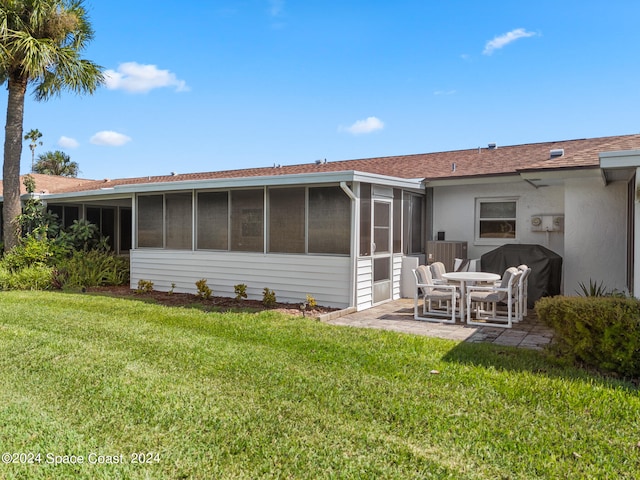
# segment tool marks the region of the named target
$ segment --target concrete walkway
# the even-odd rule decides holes
[[[468,342],[490,342],[495,344],[534,349],[542,349],[553,340],[553,331],[541,322],[531,310],[522,322],[514,323],[512,329],[496,327],[469,326],[460,323],[450,324],[413,320],[413,299],[399,299],[360,312],[348,313],[346,311],[338,312],[321,317],[320,320],[330,324],[367,328],[374,328]]]

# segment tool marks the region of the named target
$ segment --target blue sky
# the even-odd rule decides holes
[[[96,36],[83,55],[104,67],[109,80],[95,95],[79,97],[68,93],[44,103],[26,100],[24,132],[37,127],[44,135],[36,154],[61,149],[80,165],[81,177],[98,179],[297,164],[324,158],[328,161],[473,148],[492,142],[504,145],[637,133],[640,107],[640,31],[637,27],[640,7],[638,0],[516,2],[512,1],[342,0],[222,0],[179,2],[112,0],[85,0]],[[22,172],[30,170],[31,154],[24,142]],[[0,107],[6,110],[6,93],[0,99]]]

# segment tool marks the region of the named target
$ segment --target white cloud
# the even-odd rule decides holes
[[[90,141],[92,144],[104,146],[121,146],[127,143],[133,139],[123,134],[113,131],[100,131],[91,137]]]
[[[339,130],[348,132],[355,135],[372,133],[373,132],[384,128],[384,124],[381,120],[376,117],[371,116],[365,119],[356,121],[355,123],[348,127],[340,127]]]
[[[434,91],[434,95],[439,96],[446,96],[453,95],[457,93],[456,90],[437,90],[439,91]]]
[[[497,36],[486,44],[482,54],[486,55],[490,55],[496,50],[500,49],[513,42],[521,38],[532,37],[538,35],[534,32],[527,32],[524,28],[520,28],[511,31],[499,36]]]
[[[167,70],[158,69],[157,65],[146,65],[135,62],[127,62],[119,65],[117,71],[107,69],[104,73],[106,88],[113,90],[124,90],[131,93],[146,93],[153,89],[169,87],[175,87],[177,92],[188,91],[189,89],[185,81],[178,79],[175,74]]]
[[[64,136],[61,136],[57,142],[60,147],[65,148],[76,148],[79,146],[79,142],[76,140],[72,138]]]

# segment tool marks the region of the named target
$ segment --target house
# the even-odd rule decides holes
[[[401,286],[411,262],[425,262],[426,244],[440,233],[450,240],[467,241],[469,258],[476,258],[506,243],[540,244],[563,256],[563,291],[570,295],[590,279],[603,282],[608,288],[640,294],[640,259],[635,253],[640,242],[636,174],[640,165],[640,135],[619,136],[506,146],[493,144],[465,150],[340,161],[317,161],[308,164],[149,177],[95,180],[68,179],[35,175],[37,195],[67,224],[84,217],[98,225],[118,253],[131,255],[131,288],[141,279],[153,281],[155,289],[195,293],[195,281],[206,278],[215,295],[234,296],[234,285],[246,284],[250,298],[261,298],[264,287],[274,290],[279,301],[298,302],[310,294],[322,305],[362,310],[402,295]]]

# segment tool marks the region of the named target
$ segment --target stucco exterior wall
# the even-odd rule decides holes
[[[477,258],[505,243],[539,244],[548,248],[564,257],[564,238],[562,233],[531,232],[530,220],[533,215],[548,214],[565,214],[564,188],[560,185],[537,188],[523,181],[509,183],[438,187],[434,188],[433,210],[434,220],[434,232],[444,231],[446,240],[468,241],[468,258]],[[518,199],[518,206],[516,222],[516,240],[496,241],[490,244],[474,242],[476,198],[494,198],[496,197],[509,197]]]
[[[580,282],[588,284],[590,279],[602,283],[609,289],[617,289],[623,292],[626,288],[626,204],[627,186],[626,182],[615,182],[605,186],[600,178],[567,180],[565,184],[565,250],[564,273],[565,294],[570,295],[576,294]]]

